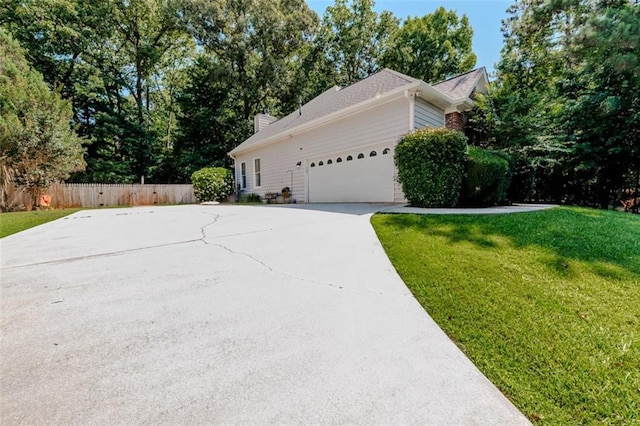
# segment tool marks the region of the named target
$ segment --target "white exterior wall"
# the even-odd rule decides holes
[[[414,129],[418,129],[426,127],[445,127],[445,114],[443,110],[421,98],[417,98],[415,101],[414,124]]]
[[[243,193],[256,193],[262,196],[268,192],[280,192],[283,187],[290,186],[293,178],[292,197],[299,202],[307,202],[307,174],[310,161],[323,156],[353,151],[356,155],[359,148],[386,145],[393,150],[399,138],[410,130],[410,98],[403,97],[305,132],[253,150],[239,154],[235,158],[236,180],[240,182],[240,164],[246,161],[247,173],[247,186]],[[259,189],[254,186],[254,158],[261,158],[261,176],[262,184]],[[394,198],[397,203],[405,201],[404,196],[396,182],[394,190]],[[302,163],[300,168],[295,168],[298,162]]]

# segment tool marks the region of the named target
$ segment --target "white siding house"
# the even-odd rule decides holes
[[[415,120],[414,129],[418,129],[426,127],[441,127],[445,126],[445,115],[444,110],[422,99],[418,98],[415,102]]]
[[[474,103],[470,98],[476,89],[482,90],[487,82],[485,69],[483,68],[432,86],[408,76],[386,69],[346,88],[333,87],[287,116],[278,120],[265,114],[259,114],[254,121],[256,133],[229,153],[235,163],[236,181],[242,193],[256,193],[263,196],[267,193],[280,193],[284,187],[291,187],[292,198],[299,202],[404,202],[405,198],[396,179],[396,171],[393,159],[394,148],[400,137],[412,130],[425,127],[441,127],[447,123],[447,116],[470,109]]]

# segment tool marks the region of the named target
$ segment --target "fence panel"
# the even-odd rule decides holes
[[[85,184],[63,183],[53,185],[43,193],[51,195],[51,208],[88,207],[132,206],[166,204],[192,204],[197,202],[191,184]],[[33,204],[28,194],[20,188],[13,188],[9,194],[9,199],[13,201],[13,205],[18,206],[22,205],[27,209]]]

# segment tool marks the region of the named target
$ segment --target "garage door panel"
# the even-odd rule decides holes
[[[393,202],[393,177],[394,171],[392,155],[381,155],[379,152],[377,156],[357,159],[355,155],[353,160],[346,162],[346,155],[341,157],[343,161],[339,163],[335,162],[336,155],[333,159],[333,164],[326,164],[326,158],[322,167],[318,165],[319,161],[314,161],[315,167],[309,167],[309,202]]]

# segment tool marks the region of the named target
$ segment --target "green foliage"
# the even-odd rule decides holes
[[[195,195],[198,200],[202,202],[211,201],[217,201],[226,198],[234,192],[234,181],[233,174],[229,169],[218,167],[216,168],[204,168],[194,172],[191,178],[193,185]]]
[[[178,95],[177,102],[180,109],[178,116],[179,133],[176,138],[172,160],[175,164],[174,179],[180,181],[188,180],[194,171],[212,164],[221,167],[230,167],[230,158],[225,154],[250,135],[249,121],[244,120],[236,102],[232,97],[225,82],[226,70],[210,57],[204,55],[197,58],[195,62],[187,71],[188,82]]]
[[[372,223],[393,265],[422,306],[486,376],[531,420],[546,424],[633,424],[640,416],[637,394],[640,383],[640,353],[633,346],[640,338],[640,293],[637,286],[640,273],[640,216],[580,208],[556,208],[539,212],[481,216],[457,215],[374,215]]]
[[[534,174],[530,162],[525,158],[520,157],[508,156],[510,164],[511,177],[511,181],[507,191],[507,200],[514,202],[524,202],[530,199],[534,190]]]
[[[395,150],[395,161],[398,171],[398,180],[406,197],[413,206],[422,207],[445,207],[457,205],[460,188],[464,173],[464,166],[467,148],[466,138],[462,133],[444,128],[431,129],[425,128],[408,134],[401,138]]]
[[[457,75],[471,70],[476,62],[476,56],[472,51],[472,43],[473,31],[466,16],[459,17],[455,11],[446,11],[444,7],[440,7],[433,12],[422,17],[407,18],[398,31],[394,34],[391,44],[393,48],[388,49],[384,52],[383,65],[427,82],[437,82],[445,79],[453,75]]]
[[[334,75],[333,79],[336,85],[350,85],[380,69],[380,62],[387,50],[391,48],[390,40],[398,25],[398,20],[387,10],[379,14],[374,10],[375,0],[336,0],[333,6],[328,7],[324,16],[317,43],[323,48]]]
[[[70,173],[84,168],[82,140],[71,130],[69,124],[72,114],[70,103],[61,99],[58,93],[50,90],[44,82],[41,75],[30,68],[19,45],[7,32],[0,28],[0,104],[0,157],[4,169],[2,174],[3,180],[10,179],[17,185],[25,187],[35,200],[41,190],[60,180],[66,179]],[[6,208],[6,195],[4,189],[9,182],[3,181],[1,207]]]
[[[252,193],[248,193],[250,194],[241,194],[238,200],[238,203],[243,204],[262,204],[262,199],[260,195],[258,194]]]
[[[299,91],[293,65],[298,59],[318,25],[318,16],[309,9],[304,0],[260,0],[248,1],[222,0],[214,2],[206,0],[185,2],[183,12],[192,35],[219,69],[219,82],[234,102],[234,113],[243,120],[249,120],[264,108],[279,107],[282,99],[297,104]],[[273,114],[280,113],[274,109]]]
[[[131,160],[132,171],[136,177],[153,175],[154,167],[163,152],[163,147],[160,141],[161,135],[154,134],[152,127],[153,117],[151,110],[152,95],[162,91],[154,87],[156,80],[162,81],[167,89],[171,90],[172,67],[185,53],[184,48],[194,48],[178,9],[179,2],[160,0],[113,1],[112,18],[114,33],[110,39],[110,49],[102,49],[102,53],[116,59],[120,68],[116,72],[117,81],[121,88],[119,95],[127,93],[131,104],[127,124],[136,130],[129,137],[129,148],[126,153]],[[126,67],[131,67],[131,71],[127,72]],[[174,60],[167,60],[170,55]]]
[[[640,102],[637,94],[640,90],[638,54],[640,27],[640,8],[626,0],[593,2],[585,0],[562,2],[547,0],[520,0],[509,8],[511,17],[502,24],[506,37],[501,59],[497,67],[499,79],[491,86],[488,99],[478,98],[478,106],[482,113],[474,117],[473,124],[487,134],[487,142],[493,149],[501,149],[520,161],[530,165],[534,179],[533,199],[607,207],[613,203],[622,191],[640,190],[640,145],[637,141],[640,124]]]
[[[583,60],[583,66],[574,72],[570,79],[562,81],[559,87],[566,100],[560,117],[560,121],[571,145],[570,163],[579,174],[580,181],[574,191],[581,196],[591,198],[593,203],[606,209],[616,198],[616,191],[634,186],[637,192],[640,186],[640,72],[640,7],[622,3],[623,7],[606,6],[589,16],[579,32],[572,39],[578,57]]]
[[[176,100],[180,110],[177,115],[179,129],[176,134],[172,155],[168,157],[171,179],[181,181],[186,180],[195,169],[206,165],[229,166],[227,152],[248,137],[252,130],[252,117],[267,108],[274,115],[284,114],[297,107],[306,84],[311,36],[318,26],[318,16],[301,0],[262,0],[247,2],[225,0],[216,2],[204,1],[187,2],[183,6],[183,14],[193,39],[204,49],[186,69],[187,82],[176,93]]]
[[[460,204],[471,206],[492,206],[506,201],[507,192],[510,182],[510,177],[509,162],[503,157],[485,149],[470,146],[468,152],[465,174],[462,185],[460,197]]]
[[[381,68],[387,56],[405,44],[403,52],[412,55],[412,66],[433,64],[434,78],[472,66],[467,46],[471,31],[465,18],[458,19],[453,12],[438,11],[435,15],[409,21],[403,38],[396,38],[399,21],[389,12],[376,12],[374,0],[338,0],[327,9],[322,22],[303,0],[189,0],[142,0],[97,2],[89,0],[6,0],[0,8],[0,26],[9,30],[25,49],[28,60],[43,76],[50,88],[72,103],[72,123],[86,144],[86,171],[72,174],[71,181],[115,183],[138,182],[143,175],[146,182],[187,182],[194,171],[205,166],[229,166],[227,152],[250,135],[253,115],[267,109],[272,116],[283,116],[335,84],[342,85],[356,82]],[[421,76],[421,68],[400,69]],[[431,24],[439,30],[427,30]]]

